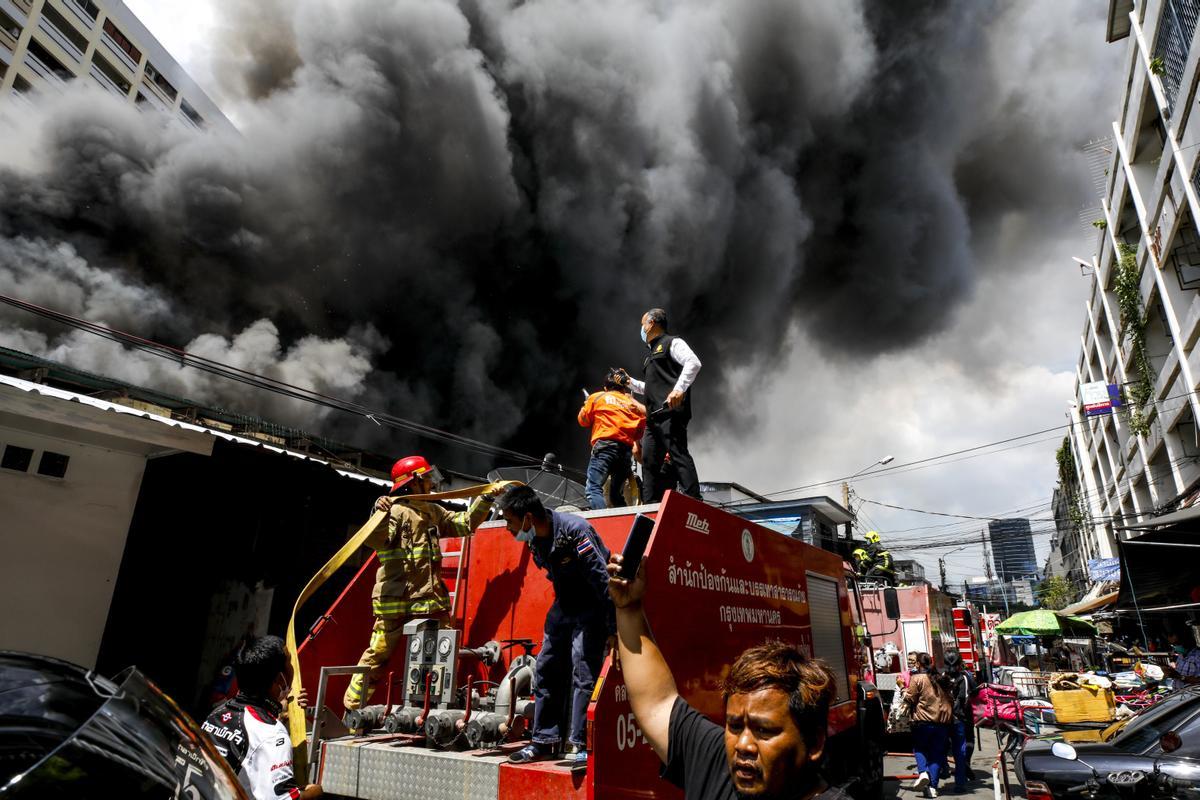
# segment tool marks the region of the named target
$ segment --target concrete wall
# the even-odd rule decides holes
[[[146,456],[0,426],[0,453],[7,444],[35,450],[28,472],[0,469],[0,588],[0,648],[32,651],[61,658],[90,668],[94,666],[144,469]],[[64,478],[38,476],[37,468],[44,450],[67,455],[70,459]]]

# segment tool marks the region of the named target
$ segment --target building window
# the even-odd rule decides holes
[[[39,462],[37,473],[44,476],[56,478],[61,478],[65,477],[70,457],[66,455],[49,451],[44,451]]]
[[[0,458],[0,468],[23,472],[28,471],[34,451],[30,448],[26,448],[15,445],[7,445],[4,450],[2,458]]]
[[[142,54],[139,49],[132,44],[116,26],[112,23],[111,19],[106,18],[103,25],[103,30],[118,47],[130,57],[135,64],[140,62]]]
[[[1174,246],[1169,256],[1170,261],[1174,267],[1181,289],[1200,289],[1200,239],[1194,226],[1189,222],[1180,226],[1175,239]]]
[[[145,66],[145,76],[172,101],[176,99],[177,91],[175,88],[151,63],[147,62]]]

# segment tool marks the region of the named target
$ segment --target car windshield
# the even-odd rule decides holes
[[[97,681],[91,686],[104,702],[90,718],[51,753],[5,788],[4,797],[44,800],[63,797],[184,797],[199,800],[247,800],[234,775],[194,723],[163,693],[132,667],[116,677],[112,683]]]
[[[1102,738],[1112,746],[1124,752],[1141,753],[1155,745],[1163,733],[1181,728],[1186,721],[1200,711],[1200,693],[1188,690],[1168,697],[1158,704],[1127,720],[1115,723],[1104,731]]]

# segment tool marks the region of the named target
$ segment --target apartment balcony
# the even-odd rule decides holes
[[[27,51],[24,63],[36,76],[52,84],[60,85],[65,82],[44,62],[31,52]]]
[[[83,63],[84,51],[65,33],[49,20],[43,13],[38,20],[38,29],[42,32],[69,57],[74,59],[78,63]]]
[[[126,52],[105,32],[102,36],[101,39],[107,51],[112,54],[115,58],[129,70],[131,74],[136,73],[138,66]]]
[[[7,64],[11,64],[17,45],[17,39],[8,31],[0,28],[0,60]]]
[[[1168,106],[1168,115],[1174,118],[1176,104],[1183,86],[1184,74],[1193,37],[1200,19],[1200,0],[1164,0],[1153,52],[1154,59],[1161,59],[1162,70],[1160,76]]]
[[[1163,366],[1157,377],[1154,389],[1154,397],[1160,401],[1170,396],[1170,385],[1174,382],[1179,370],[1179,360],[1176,349],[1172,347],[1164,362]]]
[[[90,30],[94,28],[96,21],[96,17],[92,16],[88,10],[82,5],[72,0],[62,0],[62,4],[86,29]]]
[[[124,98],[127,96],[127,90],[123,90],[119,85],[101,71],[94,63],[89,70],[89,74],[99,85],[115,95]]]
[[[13,4],[26,15],[30,14],[32,10],[32,0],[12,0]]]
[[[142,87],[149,89],[160,103],[156,104],[163,110],[169,110],[173,107],[174,103],[161,88],[160,88],[152,81],[144,77],[142,83]]]

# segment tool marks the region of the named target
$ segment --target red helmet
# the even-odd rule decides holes
[[[417,477],[429,473],[435,473],[436,482],[436,468],[427,461],[423,456],[413,455],[397,460],[391,470],[391,477],[394,483],[391,492],[394,493]]]

